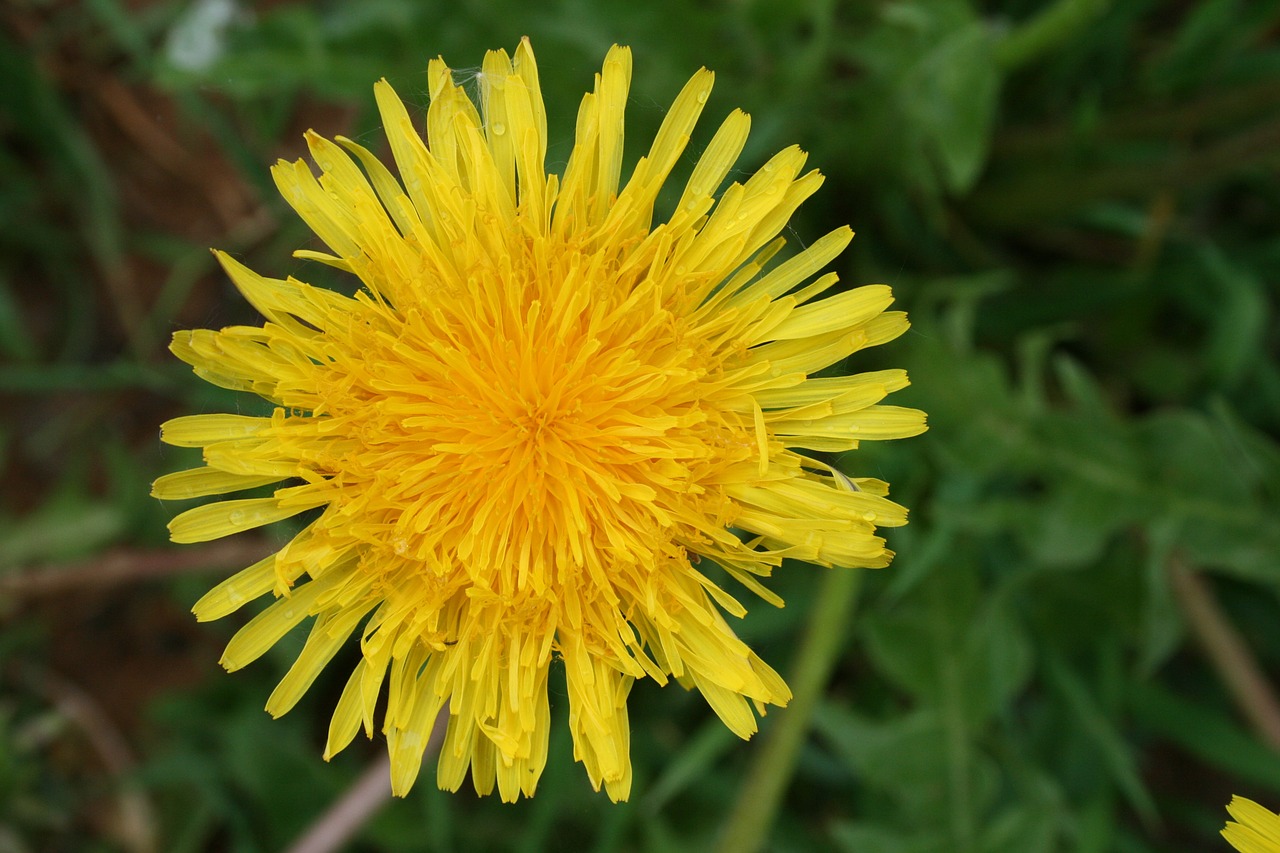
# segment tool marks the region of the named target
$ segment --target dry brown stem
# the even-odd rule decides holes
[[[336,801],[287,849],[286,853],[332,853],[341,849],[359,831],[361,827],[391,799],[390,766],[388,757],[384,754],[370,765],[344,794]],[[424,753],[424,762],[439,750],[448,720],[449,713],[447,705],[437,718]]]
[[[255,537],[214,543],[194,548],[156,550],[152,551],[123,548],[113,550],[93,559],[81,563],[37,566],[0,574],[0,600],[7,598],[22,599],[67,591],[106,587],[124,583],[170,576],[178,574],[243,568],[261,558],[274,547],[264,539]]]
[[[1214,598],[1212,591],[1203,578],[1176,556],[1169,561],[1169,575],[1174,594],[1191,630],[1202,646],[1207,657],[1238,707],[1260,739],[1274,750],[1280,752],[1280,702],[1247,644]]]

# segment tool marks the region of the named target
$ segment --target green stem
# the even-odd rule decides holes
[[[1015,69],[1035,59],[1067,39],[1101,13],[1110,5],[1111,0],[1056,0],[1058,1],[1027,22],[1011,30],[996,47],[996,61],[1006,71]]]
[[[862,570],[836,568],[829,570],[819,591],[818,602],[809,620],[803,640],[792,667],[793,699],[768,732],[741,787],[737,801],[724,824],[718,849],[723,853],[753,853],[763,847],[783,796],[794,772],[799,752],[831,673],[844,648],[845,629],[850,621],[861,584]]]

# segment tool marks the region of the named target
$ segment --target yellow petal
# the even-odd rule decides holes
[[[304,583],[294,588],[291,595],[280,599],[260,613],[238,631],[228,643],[220,662],[229,671],[235,671],[256,660],[305,618],[314,612],[310,609],[318,596],[329,588],[337,579],[335,575]]]
[[[884,394],[903,388],[909,384],[906,371],[898,369],[892,369],[835,377],[828,377],[808,379],[801,384],[788,388],[756,392],[755,397],[762,407],[769,409],[778,409],[805,406],[863,393],[868,389]]]
[[[711,205],[715,194],[742,152],[748,138],[751,122],[749,115],[736,108],[723,122],[699,158],[677,205],[677,216],[701,216]]]
[[[161,424],[161,440],[173,446],[188,447],[199,447],[216,442],[232,440],[253,436],[270,427],[272,419],[228,414],[204,414],[179,417]]]
[[[887,308],[893,301],[891,289],[883,285],[872,285],[853,289],[810,305],[793,310],[785,321],[768,333],[770,340],[783,340],[810,337],[841,329],[861,325]]]
[[[271,590],[276,581],[275,554],[271,554],[254,564],[220,583],[204,595],[192,608],[197,620],[202,622],[217,619],[236,611],[247,602],[264,595]]]
[[[169,522],[171,540],[177,543],[192,543],[208,541],[248,530],[288,518],[324,502],[323,498],[315,503],[283,506],[276,497],[221,501],[193,508],[182,513]]]
[[[326,612],[314,624],[303,649],[294,663],[269,697],[265,709],[272,716],[277,718],[290,710],[297,702],[350,636],[358,623],[372,606],[372,602],[366,602],[361,605],[347,607],[343,610]]]
[[[274,476],[248,476],[230,473],[209,467],[204,467],[163,475],[152,484],[151,496],[165,500],[180,500],[227,493],[266,485],[278,481]]]
[[[845,226],[833,231],[816,241],[803,251],[789,259],[736,295],[733,302],[749,302],[763,295],[775,298],[792,289],[821,269],[842,252],[853,238],[855,232]]]
[[[362,658],[353,670],[338,701],[330,721],[323,758],[327,761],[340,752],[353,740],[360,727],[362,719],[360,704],[360,685],[366,663]]]

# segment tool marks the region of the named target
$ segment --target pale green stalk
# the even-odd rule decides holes
[[[794,772],[799,752],[818,704],[825,691],[831,672],[845,648],[846,628],[851,619],[861,584],[863,570],[835,568],[827,571],[788,680],[793,692],[793,699],[787,708],[780,712],[757,753],[739,792],[739,796],[722,829],[718,850],[722,853],[753,853],[763,847],[782,799]]]

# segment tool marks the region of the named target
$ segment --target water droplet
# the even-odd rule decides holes
[[[874,522],[878,516],[873,512],[865,512],[862,517],[865,521],[870,522]]]
[[[703,90],[698,93],[697,98],[698,102],[704,104],[706,103],[709,97],[709,90]]]
[[[245,595],[241,592],[239,588],[233,586],[228,588],[226,592],[226,596],[227,600],[230,604],[237,605],[241,603],[245,600]]]
[[[290,606],[283,609],[281,613],[282,618],[288,620],[293,618],[295,611],[294,607]]]
[[[237,525],[243,522],[246,514],[241,510],[234,510],[229,513],[228,520],[233,525]]]
[[[501,136],[505,134],[506,128],[504,124],[500,122],[498,122],[491,125],[491,130],[494,136]]]
[[[849,431],[852,433],[856,433],[860,431],[860,427],[857,424],[849,426]]]

